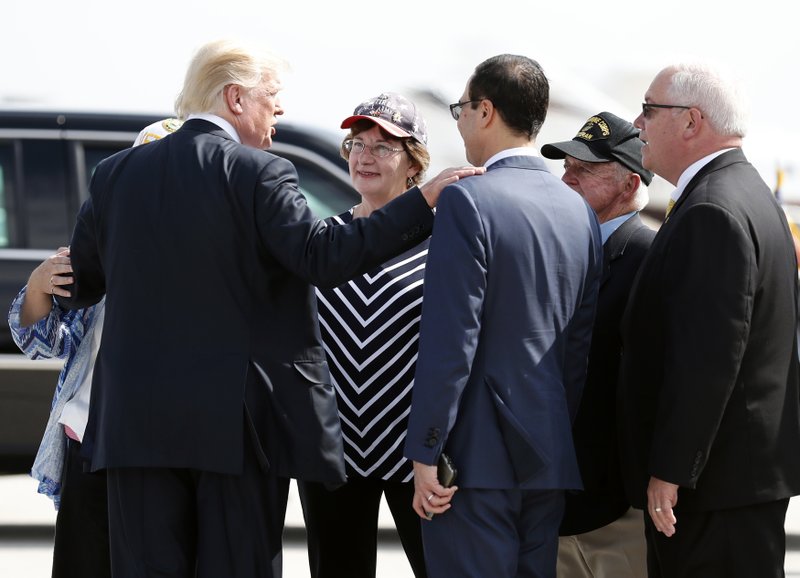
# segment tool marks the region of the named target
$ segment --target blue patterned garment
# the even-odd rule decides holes
[[[75,311],[63,310],[54,299],[50,314],[29,327],[22,327],[20,322],[21,310],[27,289],[26,285],[12,302],[8,316],[8,321],[15,343],[27,357],[34,360],[55,358],[66,359],[58,380],[47,425],[30,475],[39,481],[38,492],[52,498],[57,510],[60,504],[61,480],[67,441],[63,428],[58,422],[65,405],[75,394],[90,363],[92,338],[95,316],[104,305],[104,300],[92,307]]]

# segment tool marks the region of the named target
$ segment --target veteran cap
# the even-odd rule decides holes
[[[644,144],[639,137],[639,130],[631,123],[609,112],[602,112],[589,118],[585,124],[573,139],[569,141],[546,144],[541,148],[541,154],[550,159],[563,159],[567,155],[586,162],[603,162],[616,161],[638,174],[646,185],[650,184],[654,175],[642,166],[642,148]]]
[[[355,108],[354,113],[342,122],[341,128],[348,129],[357,121],[361,119],[368,119],[379,125],[391,135],[402,138],[410,137],[427,146],[428,137],[426,123],[417,110],[416,106],[408,99],[396,93],[387,92],[361,103]]]

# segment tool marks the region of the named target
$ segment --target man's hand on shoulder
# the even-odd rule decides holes
[[[482,174],[486,171],[485,167],[453,167],[446,169],[419,187],[426,201],[431,208],[436,206],[441,191],[447,186],[456,182],[461,178]]]

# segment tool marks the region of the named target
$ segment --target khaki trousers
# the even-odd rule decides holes
[[[557,567],[557,578],[647,578],[646,543],[644,530],[643,511],[631,508],[621,518],[601,528],[580,535],[560,537]]]

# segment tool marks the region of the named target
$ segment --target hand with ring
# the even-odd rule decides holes
[[[29,277],[25,295],[20,314],[20,321],[25,328],[47,316],[53,308],[53,296],[71,297],[71,293],[64,286],[73,283],[72,268],[69,253],[69,248],[61,247],[57,253],[47,258],[35,268]]]
[[[70,259],[69,248],[61,247],[56,254],[52,255],[44,260],[30,275],[27,286],[27,291],[69,297],[71,293],[61,287],[73,283],[71,260]]]
[[[454,486],[450,488],[444,488],[439,482],[437,476],[437,469],[436,465],[430,465],[414,462],[414,479],[415,491],[412,506],[416,513],[424,520],[431,520],[435,514],[441,514],[447,511],[451,506],[450,501],[457,488]]]
[[[675,515],[673,509],[678,502],[678,485],[653,477],[651,476],[647,491],[648,503],[648,512],[656,530],[669,537],[675,534],[677,520]]]

